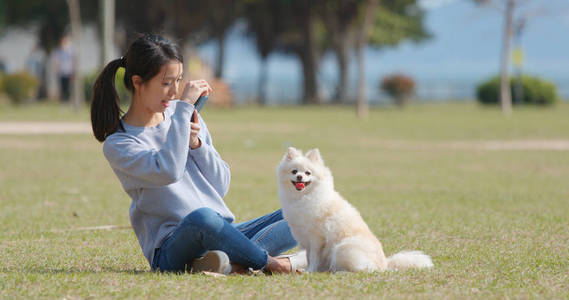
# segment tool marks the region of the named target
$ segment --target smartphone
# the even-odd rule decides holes
[[[195,110],[199,111],[198,112],[202,109],[206,102],[208,98],[208,96],[200,96],[196,101],[194,104]],[[191,117],[191,122],[196,122],[197,124],[197,117],[194,110]]]
[[[195,109],[199,112],[202,109],[206,102],[208,98],[208,96],[200,96],[196,101],[194,104]]]

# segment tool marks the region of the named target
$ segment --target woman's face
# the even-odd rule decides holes
[[[163,113],[169,105],[169,101],[174,100],[177,96],[179,84],[180,84],[183,74],[183,67],[182,63],[176,60],[172,60],[164,65],[163,65],[159,73],[145,83],[139,84],[135,83],[137,79],[133,78],[135,88],[138,92],[138,97],[144,108],[154,113]]]

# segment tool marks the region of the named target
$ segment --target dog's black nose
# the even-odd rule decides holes
[[[302,180],[302,176],[300,175],[299,175],[296,177],[298,181],[301,181]]]

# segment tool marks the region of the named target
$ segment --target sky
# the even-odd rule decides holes
[[[501,46],[503,19],[502,12],[491,6],[482,6],[474,4],[472,0],[424,0],[423,5],[427,10],[427,26],[434,33],[434,39],[420,45],[403,44],[394,51],[389,51],[383,56],[384,60],[396,62],[396,66],[403,66],[424,76],[452,75],[462,78],[481,77],[498,71],[499,57]],[[525,29],[521,37],[521,44],[525,54],[524,69],[544,76],[569,78],[569,0],[528,0],[526,5],[520,7],[518,16],[528,15]],[[407,57],[407,63],[400,64]]]

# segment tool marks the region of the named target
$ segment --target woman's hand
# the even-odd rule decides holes
[[[195,112],[192,115],[192,119],[190,124],[191,128],[190,135],[190,148],[193,149],[199,148],[201,145],[201,141],[198,136],[198,135],[200,129],[200,125],[198,119],[197,111],[193,111]]]
[[[179,96],[180,100],[193,104],[195,103],[197,99],[201,96],[205,96],[212,92],[211,86],[204,80],[195,80],[191,81],[184,81],[182,85],[183,89]]]
[[[180,100],[193,104],[195,103],[200,96],[205,96],[209,94],[212,90],[211,86],[204,80],[195,80],[193,81],[188,81],[184,82],[183,87],[184,87],[180,95]],[[200,126],[198,119],[197,111],[194,111],[190,125],[191,126],[190,137],[190,148],[193,149],[199,148],[201,145],[201,141],[198,137]]]

